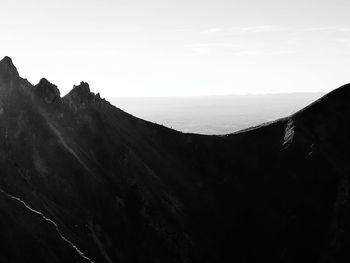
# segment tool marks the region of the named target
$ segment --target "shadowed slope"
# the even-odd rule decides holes
[[[134,117],[113,106],[90,91],[88,84],[83,81],[62,99],[56,86],[43,79],[35,86],[20,78],[10,59],[5,57],[0,63],[0,185],[6,195],[0,195],[0,210],[1,230],[15,232],[12,244],[6,247],[7,262],[21,262],[15,251],[26,252],[22,237],[31,245],[31,257],[35,258],[49,254],[52,261],[43,258],[42,262],[64,262],[89,259],[95,262],[309,262],[337,261],[348,256],[348,215],[349,123],[350,114],[347,102],[350,98],[350,90],[346,85],[296,114],[269,124],[225,136],[209,136],[181,133]],[[46,231],[47,223],[27,210],[8,196],[22,201],[35,211],[54,222],[59,231]],[[59,233],[80,250],[72,250]],[[46,239],[57,239],[54,248]],[[17,220],[19,208],[22,214]]]

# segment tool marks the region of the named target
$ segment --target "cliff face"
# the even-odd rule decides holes
[[[0,233],[2,261],[8,262],[338,262],[349,258],[349,182],[350,86],[341,87],[310,106],[285,119],[226,136],[207,136],[181,133],[134,117],[113,106],[90,91],[88,84],[83,82],[62,98],[57,87],[44,78],[35,87],[20,77],[10,58],[6,57],[0,63]]]

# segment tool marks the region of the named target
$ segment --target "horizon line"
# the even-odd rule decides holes
[[[162,95],[156,96],[158,95],[143,96],[145,95],[137,96],[107,96],[104,98],[109,99],[141,99],[146,98],[144,99],[151,98],[188,98],[209,97],[216,97],[237,96],[259,96],[278,95],[299,94],[326,94],[332,91],[325,92],[327,91],[297,91],[295,92],[282,92],[260,93],[238,93],[216,94],[211,94],[189,95]]]

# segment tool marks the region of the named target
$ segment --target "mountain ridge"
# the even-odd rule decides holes
[[[350,90],[348,85],[341,87],[310,106],[288,117],[242,132],[220,136],[211,136],[183,133],[137,118],[113,106],[90,91],[88,84],[83,82],[62,98],[55,85],[44,79],[34,86],[20,77],[10,58],[6,57],[0,63],[0,227],[1,253],[5,262],[243,262],[346,262],[350,257],[348,250],[350,231],[348,224],[350,184],[348,177],[350,155],[347,136],[350,132],[350,110],[347,104]]]

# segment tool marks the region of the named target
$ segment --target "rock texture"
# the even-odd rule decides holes
[[[53,84],[48,81],[47,79],[43,78],[42,78],[39,83],[35,86],[35,95],[37,98],[39,100],[47,104],[51,104],[60,101],[60,93],[56,85]]]
[[[56,86],[43,78],[35,87],[20,77],[10,58],[6,57],[0,62],[0,253],[2,262],[211,262],[349,262],[350,235],[349,191],[350,153],[350,86],[342,86],[308,107],[289,117],[226,136],[209,136],[181,133],[134,117],[113,106],[90,91],[88,84],[83,82],[62,98]]]

